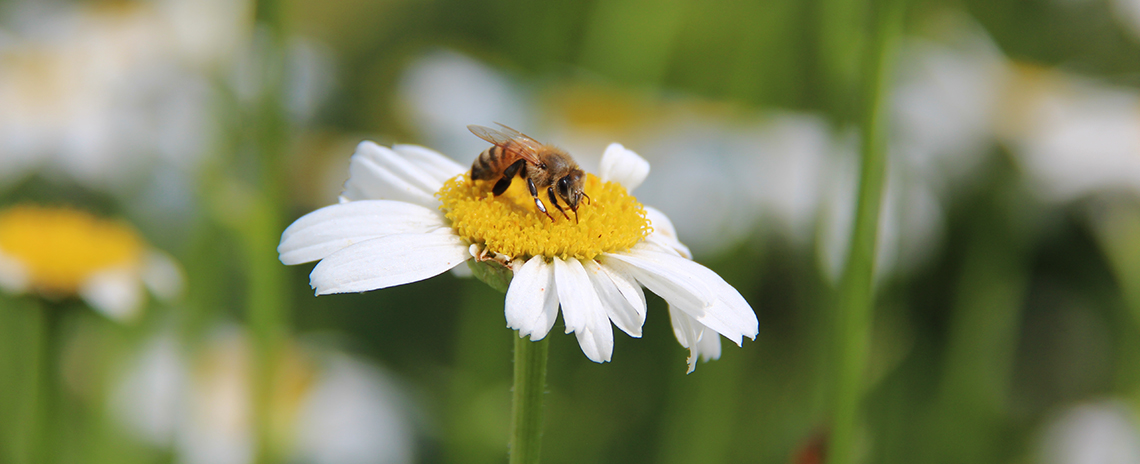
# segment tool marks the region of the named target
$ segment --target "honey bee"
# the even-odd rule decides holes
[[[472,133],[493,145],[478,156],[472,165],[471,178],[477,180],[488,180],[499,178],[492,188],[493,195],[497,196],[505,192],[516,175],[525,179],[527,187],[538,209],[554,221],[539,196],[539,192],[545,189],[551,204],[569,220],[568,216],[558,202],[560,198],[575,214],[576,223],[579,200],[584,197],[589,200],[583,189],[586,176],[569,154],[555,147],[543,144],[507,126],[497,123],[501,130],[475,125],[466,126]]]

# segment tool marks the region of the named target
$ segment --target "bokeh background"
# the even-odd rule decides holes
[[[573,338],[552,330],[543,458],[548,463],[815,463],[826,454],[834,380],[836,288],[850,239],[858,174],[860,81],[875,4],[858,0],[685,1],[244,0],[4,0],[0,2],[0,217],[18,226],[30,204],[98,217],[135,236],[146,257],[131,263],[132,286],[49,290],[0,277],[0,463],[305,463],[504,462],[509,422],[513,332],[505,327],[502,296],[476,280],[449,275],[372,293],[314,297],[306,279],[312,265],[285,267],[275,259],[280,233],[293,219],[336,200],[356,142],[422,143],[467,165],[486,146],[464,126],[502,122],[569,151],[592,172],[606,144],[617,141],[648,159],[653,169],[636,196],[668,214],[698,260],[719,273],[750,301],[761,324],[758,337],[685,375],[687,351],[675,342],[662,300],[651,296],[643,339],[617,334],[613,363],[596,364],[583,357]],[[888,72],[888,168],[879,230],[871,343],[857,441],[857,462],[1140,463],[1140,21],[1140,0],[910,0]],[[109,246],[73,230],[58,252],[74,257]],[[16,240],[0,232],[0,259],[49,242]]]

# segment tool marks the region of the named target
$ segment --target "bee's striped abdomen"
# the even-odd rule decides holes
[[[490,179],[500,173],[501,169],[497,169],[500,163],[503,152],[502,148],[498,146],[492,146],[480,154],[473,163],[471,173],[471,177],[476,180],[483,179]]]

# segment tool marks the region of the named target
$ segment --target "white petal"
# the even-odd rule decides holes
[[[677,309],[672,304],[667,304],[668,309],[674,334],[681,346],[687,348],[691,347],[691,340],[696,340],[698,334],[693,325],[698,323],[685,313]]]
[[[645,306],[642,294],[638,295],[631,289],[640,287],[623,278],[614,279],[616,273],[608,270],[602,266],[596,261],[591,259],[582,263],[610,320],[620,329],[631,336],[640,338],[642,334],[642,329],[645,319]]]
[[[573,258],[565,260],[554,258],[554,276],[558,295],[562,308],[563,318],[567,326],[566,333],[574,332],[584,353],[590,359],[596,362],[607,362],[612,358],[613,338],[610,321],[585,270],[577,259]]]
[[[689,248],[680,242],[675,229],[672,223],[664,213],[652,207],[644,206],[653,231],[646,239],[647,242],[672,250],[686,258],[692,258]]]
[[[702,332],[697,344],[697,352],[691,352],[692,355],[699,355],[702,360],[706,361],[719,359],[721,352],[721,344],[720,340],[721,336],[714,331],[704,326]]]
[[[623,274],[606,266],[599,262],[603,271],[606,272],[622,294],[640,315],[640,319],[644,321],[646,310],[646,300],[641,286],[633,276]]]
[[[141,283],[138,274],[126,268],[115,268],[97,273],[86,280],[79,290],[79,295],[91,306],[108,317],[119,322],[129,322],[134,320],[140,313],[144,299]]]
[[[558,296],[555,287],[553,267],[545,262],[543,257],[535,256],[522,265],[514,274],[506,295],[505,304],[505,314],[508,327],[519,331],[521,336],[529,335],[532,341],[540,340],[545,337],[555,322],[558,312]]]
[[[606,258],[615,258],[631,265],[627,272],[635,276],[640,282],[679,309],[687,313],[699,322],[741,345],[743,335],[753,339],[758,332],[758,323],[752,308],[735,289],[714,272],[693,261],[656,250],[644,244],[638,244],[626,253],[605,254]],[[696,293],[699,289],[707,293]]]
[[[717,300],[714,306],[705,310],[709,317],[698,319],[703,324],[732,340],[739,346],[741,342],[741,335],[754,340],[758,332],[758,321],[754,311],[749,304],[738,291],[713,271],[703,266],[699,265],[698,271],[717,295]]]
[[[419,164],[386,147],[380,146],[368,140],[360,143],[350,161],[350,179],[346,182],[342,198],[353,201],[371,199],[386,199],[410,202],[431,208],[439,205],[434,195],[442,185],[442,180],[436,178],[437,166],[430,166],[426,169]]]
[[[393,235],[361,242],[340,250],[323,259],[310,274],[310,283],[318,295],[334,293],[361,292],[410,283],[430,278],[465,262],[468,257],[466,244],[458,237],[447,230],[428,234],[417,233]]]
[[[682,304],[691,308],[703,308],[712,306],[715,300],[715,295],[705,282],[694,275],[693,268],[700,265],[682,257],[658,251],[647,251],[642,247],[635,247],[628,252],[603,254],[602,263],[619,273],[632,276],[643,285],[669,302],[675,304]]]
[[[451,159],[435,151],[419,145],[401,144],[396,144],[391,148],[396,152],[401,155],[406,159],[414,163],[422,170],[431,175],[441,183],[447,180],[464,173],[467,169],[462,166]]]
[[[700,332],[697,328],[698,323],[685,313],[677,309],[672,305],[668,305],[671,322],[675,335],[682,347],[690,349],[690,354],[687,359],[688,367],[687,373],[692,373],[695,369],[699,346],[695,341],[699,340]]]
[[[298,219],[283,232],[278,250],[282,263],[289,265],[318,260],[344,248],[363,241],[390,235],[406,233],[428,233],[445,226],[444,218],[438,211],[410,203],[386,200],[365,200],[337,204],[318,209]]]
[[[19,294],[26,292],[30,284],[30,276],[27,268],[22,262],[5,254],[0,251],[0,288],[10,293]]]
[[[600,177],[601,181],[612,181],[621,184],[626,190],[631,192],[643,182],[648,175],[650,168],[649,164],[645,159],[618,143],[611,143],[606,149],[601,160]]]
[[[181,296],[184,289],[185,277],[181,268],[172,256],[160,251],[151,251],[147,256],[143,265],[142,280],[146,287],[158,298],[165,301],[171,301]]]
[[[695,369],[697,360],[700,359],[706,361],[719,358],[721,351],[719,335],[698,322],[687,314],[669,305],[669,312],[674,332],[680,344],[691,351],[687,360],[688,366],[688,373],[692,373]]]

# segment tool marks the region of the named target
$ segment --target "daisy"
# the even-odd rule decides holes
[[[647,310],[642,285],[666,300],[677,340],[689,350],[689,373],[698,359],[718,359],[720,352],[719,334],[740,345],[743,337],[755,338],[759,324],[749,303],[716,273],[690,259],[689,249],[679,241],[669,218],[654,208],[643,206],[629,193],[648,176],[649,163],[616,142],[606,149],[601,161],[600,177],[588,174],[585,189],[591,200],[579,206],[577,220],[555,215],[553,220],[537,211],[524,182],[514,182],[502,196],[493,196],[484,181],[472,181],[463,166],[431,150],[414,145],[396,145],[389,149],[368,141],[360,143],[350,162],[350,175],[338,204],[322,208],[298,219],[284,231],[278,250],[283,264],[291,265],[320,260],[309,276],[317,295],[375,290],[423,280],[467,263],[479,275],[490,269],[511,276],[506,289],[505,312],[507,326],[534,341],[543,339],[554,325],[560,306],[567,333],[574,332],[585,355],[596,363],[610,361],[613,347],[613,324],[632,337],[640,337]]]
[[[171,257],[148,246],[131,226],[125,223],[101,219],[85,212],[68,208],[19,205],[0,212],[0,288],[12,294],[35,293],[52,300],[78,295],[93,308],[112,319],[121,322],[128,322],[138,317],[145,302],[144,286],[161,299],[175,298],[181,291],[183,281],[181,270]]]

